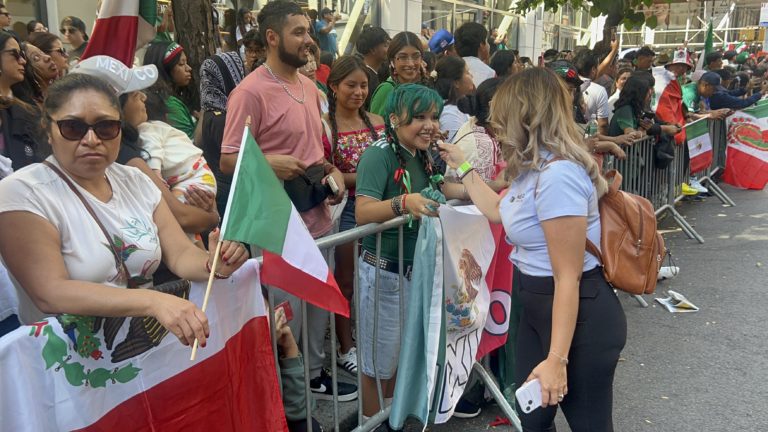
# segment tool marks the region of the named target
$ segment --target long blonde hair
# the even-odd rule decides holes
[[[571,95],[564,83],[555,73],[545,68],[535,67],[513,75],[500,85],[490,104],[490,124],[495,131],[501,144],[502,155],[507,163],[506,174],[509,179],[517,178],[521,173],[529,169],[538,170],[541,162],[539,151],[545,149],[555,155],[574,162],[585,168],[600,198],[607,190],[607,183],[600,173],[600,169],[594,158],[586,149],[583,136],[584,132],[574,121],[573,116]]]

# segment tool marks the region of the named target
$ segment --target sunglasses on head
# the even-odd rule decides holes
[[[115,139],[119,134],[123,123],[119,120],[103,120],[99,121],[94,124],[90,124],[78,119],[67,119],[55,121],[59,129],[61,136],[68,140],[79,141],[92,129],[97,137],[102,140],[108,140]]]
[[[0,53],[9,53],[14,57],[16,61],[20,61],[21,59],[25,59],[26,61],[26,56],[24,52],[24,51],[17,49],[7,49],[9,50],[4,50],[0,51]]]

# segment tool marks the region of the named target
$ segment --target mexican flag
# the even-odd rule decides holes
[[[734,43],[730,43],[728,46],[728,50],[731,51],[736,51],[737,53],[741,53],[747,49],[747,46],[745,42],[741,41],[742,42]]]
[[[296,209],[246,126],[243,136],[221,230],[221,238],[255,245],[263,250],[263,260],[262,281],[266,284],[275,286],[333,313],[349,317],[349,303],[341,293],[328,265]]]
[[[704,70],[705,64],[705,57],[710,53],[714,51],[713,44],[714,44],[713,37],[713,25],[712,20],[709,20],[703,51],[699,55],[695,70]]]
[[[150,317],[104,318],[64,315],[21,327],[0,339],[0,381],[4,388],[0,395],[0,431],[162,431],[217,430],[281,431],[287,430],[270,340],[270,332],[260,285],[258,263],[251,259],[229,279],[215,282],[206,314],[210,324],[210,337],[205,348],[198,350],[198,362],[189,362],[190,348],[183,345]],[[181,286],[171,293],[201,305],[206,286],[205,282]]]
[[[653,75],[655,79],[654,97],[652,109],[661,120],[668,123],[676,123],[681,125],[685,124],[685,118],[682,107],[682,88],[672,72],[662,66],[653,68]],[[682,145],[685,141],[686,135],[684,127],[683,130],[675,136],[675,141],[678,145]]]
[[[131,67],[133,63],[135,51],[150,42],[155,36],[155,25],[157,17],[156,0],[103,0],[96,23],[82,58],[85,59],[97,55],[107,55],[123,62],[126,66]]]
[[[713,158],[713,151],[708,123],[706,119],[701,119],[685,125],[688,146],[690,158],[690,172],[695,173],[703,170],[710,166]]]
[[[726,183],[741,188],[762,190],[768,182],[768,104],[760,104],[735,113],[727,119],[728,130],[727,135],[728,143],[725,168],[723,178]]]
[[[402,427],[407,417],[414,417],[424,425],[432,423],[444,423],[450,419],[468,381],[469,375],[481,352],[496,348],[505,342],[511,303],[511,264],[507,257],[498,254],[497,241],[490,223],[474,206],[452,207],[443,205],[440,209],[440,218],[427,218],[422,220],[417,241],[414,265],[402,340],[408,342],[402,344],[398,367],[398,376],[389,423],[395,430]],[[505,284],[499,284],[503,274],[510,275]]]

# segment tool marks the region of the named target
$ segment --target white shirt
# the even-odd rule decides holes
[[[202,149],[196,147],[185,133],[161,121],[149,121],[138,125],[139,137],[142,148],[151,156],[147,163],[152,170],[161,170],[161,174],[164,179],[179,176],[185,176],[194,171],[194,164],[199,160],[203,153]]]
[[[496,77],[495,71],[477,57],[471,56],[466,57],[463,57],[472,76],[473,82],[476,88],[480,86],[481,83],[488,79]]]
[[[585,113],[586,120],[590,120],[594,116],[598,119],[607,119],[609,116],[608,96],[605,88],[593,82],[582,77],[585,83],[582,87],[582,94],[587,110]]]
[[[620,96],[620,90],[616,90],[613,95],[611,95],[608,99],[609,110],[608,119],[609,125],[611,121],[614,113],[615,107],[615,105],[618,100]]]
[[[600,245],[601,229],[597,193],[585,169],[574,162],[563,160],[550,163],[541,172],[530,170],[525,172],[512,182],[500,205],[500,212],[503,225],[507,234],[507,240],[516,246],[509,257],[522,273],[532,276],[553,276],[552,267],[541,222],[563,216],[587,216],[587,237],[596,245]],[[583,271],[590,270],[599,265],[598,259],[585,251],[584,258]],[[543,151],[541,156],[550,160],[551,156]],[[538,192],[533,196],[538,178]]]
[[[119,289],[127,286],[127,281],[109,249],[104,233],[86,210],[83,204],[66,183],[48,167],[42,164],[33,164],[0,181],[0,213],[12,211],[23,211],[35,214],[50,222],[58,232],[61,242],[61,253],[67,271],[71,279],[103,284]],[[75,184],[98,216],[120,251],[130,273],[139,286],[151,286],[152,276],[162,258],[157,229],[153,218],[154,212],[161,199],[161,192],[148,177],[136,168],[113,164],[105,171],[113,192],[111,199],[105,204],[84,189]],[[45,314],[38,309],[12,274],[11,279],[19,297],[19,318],[22,323],[29,324],[44,318]],[[52,156],[47,159],[55,165],[59,165]]]
[[[439,122],[441,131],[447,131],[448,133],[447,141],[452,144],[458,130],[469,120],[470,116],[460,111],[456,105],[450,104],[446,104],[440,116]]]

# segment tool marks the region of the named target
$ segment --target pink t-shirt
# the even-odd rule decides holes
[[[232,92],[228,97],[226,123],[221,148],[221,154],[239,153],[246,117],[251,116],[251,132],[264,154],[290,155],[300,160],[308,166],[324,163],[324,151],[321,139],[323,132],[319,95],[313,82],[299,73],[299,82],[293,84],[285,82],[286,86],[295,97],[300,98],[305,94],[305,102],[301,105],[288,95],[282,85],[274,79],[265,67],[261,66],[248,75]],[[326,202],[300,215],[315,239],[331,230],[332,226],[328,204]]]

